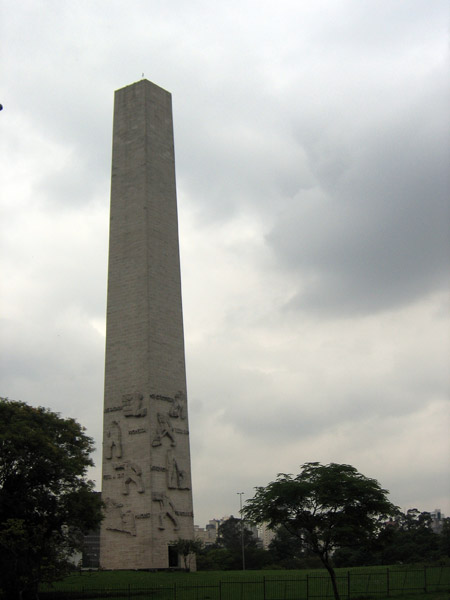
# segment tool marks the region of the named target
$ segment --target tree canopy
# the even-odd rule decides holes
[[[231,516],[220,524],[218,529],[217,544],[235,554],[241,556],[242,544],[242,535],[245,549],[256,547],[257,543],[252,531],[238,518]]]
[[[90,455],[93,449],[93,440],[85,434],[84,428],[71,418],[65,419],[45,408],[34,408],[22,402],[0,399],[0,588],[12,598],[21,597],[25,591],[35,592],[41,581],[51,581],[64,573],[68,563],[68,558],[81,546],[82,534],[97,527],[101,520],[101,500],[93,491],[93,483],[86,479],[87,468],[93,464]]]
[[[171,543],[171,547],[182,557],[184,568],[185,570],[189,571],[194,557],[203,549],[203,542],[199,539],[188,539],[180,538]]]
[[[245,518],[255,523],[267,523],[270,528],[275,529],[281,525],[302,541],[303,546],[318,556],[331,577],[335,598],[339,599],[332,559],[332,554],[336,549],[360,544],[376,534],[381,522],[397,510],[387,498],[388,491],[381,488],[377,481],[366,477],[360,473],[351,465],[331,463],[327,465],[322,465],[316,461],[303,464],[299,475],[279,474],[276,480],[263,487],[257,487],[255,496],[246,502],[243,513]]]
[[[429,512],[421,512],[416,509],[409,509],[405,513],[398,511],[394,517],[389,519],[382,525],[376,538],[370,539],[366,543],[353,548],[342,548],[337,550],[333,557],[336,566],[356,566],[390,564],[411,564],[437,561],[449,555],[448,546],[448,534],[446,538],[446,519],[442,521],[441,531],[436,532],[433,527],[433,518]]]
[[[436,560],[441,556],[440,537],[432,529],[432,518],[429,512],[421,512],[416,509],[409,509],[405,513],[399,512],[393,522],[380,533],[378,544],[382,550],[380,552],[383,563],[411,563]]]
[[[245,565],[245,569],[260,569],[272,561],[271,555],[259,547],[257,539],[254,534],[242,520],[231,516],[219,525],[216,543],[204,547],[197,559],[197,568],[200,570],[235,570],[242,569],[244,565],[242,553],[242,540],[244,545]]]

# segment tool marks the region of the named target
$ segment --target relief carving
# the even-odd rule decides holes
[[[170,439],[170,444],[173,448],[176,444],[174,430],[170,422],[170,418],[168,414],[158,413],[157,417],[158,423],[157,427],[156,436],[152,442],[152,446],[155,447],[162,445],[162,438],[167,437]]]
[[[134,536],[136,536],[135,518],[131,510],[123,511],[123,504],[118,503],[110,498],[107,498],[105,503],[106,513],[105,521],[106,521],[106,530],[116,531]]]
[[[118,458],[122,458],[122,443],[121,441],[122,437],[120,425],[117,421],[113,421],[111,425],[106,434],[105,445],[105,455],[106,459]]]
[[[147,431],[145,428],[139,428],[137,429],[133,429],[128,431],[129,436],[130,435],[134,435],[144,433]]]
[[[143,402],[144,398],[142,394],[138,393],[133,393],[131,394],[126,394],[122,396],[122,400],[123,412],[126,417],[142,417],[146,416],[147,412],[147,408],[143,407]]]
[[[173,402],[173,398],[166,396],[158,394],[150,394],[150,398],[164,401],[172,403]]]
[[[186,408],[185,397],[184,392],[180,391],[175,394],[175,397],[173,401],[173,405],[169,413],[170,417],[175,418],[179,418],[183,420],[186,418]]]
[[[105,414],[107,414],[113,412],[122,411],[123,406],[113,406],[105,409]]]
[[[165,518],[168,518],[172,523],[174,531],[177,531],[179,528],[178,520],[176,516],[176,511],[174,506],[165,493],[152,493],[152,500],[159,503],[159,509],[158,520],[159,524],[158,527],[161,531],[165,529]]]
[[[181,469],[177,461],[173,455],[172,451],[169,450],[167,453],[167,484],[169,489],[175,489],[186,490],[190,489],[188,483],[185,471]]]
[[[145,491],[141,476],[142,472],[141,468],[137,464],[130,461],[126,461],[126,462],[114,465],[115,470],[120,471],[124,471],[118,476],[122,475],[122,494],[127,495],[129,494],[129,488],[131,483],[135,484],[137,488],[138,493],[144,493]]]
[[[174,430],[175,433],[179,433],[185,435],[189,435],[189,431],[184,429],[178,428],[175,427]]]

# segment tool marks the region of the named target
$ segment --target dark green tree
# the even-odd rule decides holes
[[[267,523],[269,527],[274,529],[282,525],[293,535],[300,539],[304,547],[317,555],[330,576],[335,598],[339,600],[339,595],[334,568],[332,562],[332,554],[338,548],[366,543],[369,538],[376,535],[380,521],[397,510],[387,499],[388,492],[380,487],[376,480],[367,478],[350,465],[332,463],[328,465],[322,465],[317,462],[303,464],[299,475],[279,474],[276,481],[270,483],[265,487],[257,487],[255,497],[245,502],[244,517],[254,523]]]
[[[194,556],[201,552],[203,548],[203,544],[201,540],[197,539],[179,539],[171,543],[171,546],[177,551],[178,555],[182,557],[185,570],[189,570]]]
[[[442,529],[439,535],[439,546],[442,557],[450,557],[450,518],[448,517],[443,519]]]
[[[240,555],[242,546],[241,529],[241,520],[232,516],[220,524],[218,529],[217,544],[218,545],[227,549],[232,553]],[[248,549],[252,547],[256,547],[256,539],[251,530],[243,523],[244,548]]]
[[[197,568],[200,570],[233,570],[241,569],[243,565],[242,554],[241,520],[234,517],[230,517],[219,526],[217,539],[215,544],[206,546],[197,557]],[[261,569],[272,561],[271,554],[258,546],[258,541],[251,530],[243,523],[245,562],[245,569]]]
[[[225,548],[221,548],[216,545],[212,545],[204,548],[197,557],[197,569],[201,571],[216,571],[231,570],[237,568],[235,562],[235,557]]]
[[[439,535],[432,530],[432,518],[429,512],[421,512],[414,507],[405,513],[399,512],[394,520],[388,524],[386,528],[380,532],[379,540],[381,548],[380,553],[380,562],[384,564],[407,563],[413,563],[437,560],[442,554]]]
[[[269,551],[271,555],[271,563],[281,568],[288,569],[317,568],[321,565],[319,559],[306,548],[305,548],[302,540],[297,536],[292,534],[282,525],[276,529],[276,533],[269,545]]]
[[[86,479],[87,468],[93,464],[90,455],[93,449],[93,440],[84,433],[84,429],[73,419],[65,419],[45,408],[34,408],[22,402],[0,399],[0,587],[9,599],[35,596],[40,582],[53,581],[67,572],[69,558],[77,550],[81,548],[82,534],[97,527],[101,520],[101,500],[93,491],[93,483]]]
[[[225,569],[238,569],[242,568],[242,549],[241,526],[241,520],[232,516],[219,524],[215,548],[226,550],[227,554],[214,552],[214,547],[209,550],[213,552],[213,555],[222,558]],[[243,524],[244,546],[244,550],[247,554],[248,549],[256,546],[256,541],[251,531]]]
[[[352,548],[342,548],[337,550],[333,557],[336,566],[356,566],[423,563],[432,563],[446,556],[445,536],[444,532],[445,520],[441,531],[437,533],[432,529],[433,521],[430,513],[420,511],[414,508],[406,511],[405,513],[398,511],[396,515],[380,526],[380,530],[376,539],[368,540],[367,544]],[[447,538],[447,553],[448,551],[448,536]]]

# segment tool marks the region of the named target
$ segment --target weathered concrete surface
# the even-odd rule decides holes
[[[144,79],[115,92],[111,198],[105,377],[103,470],[102,497],[107,506],[101,533],[101,568],[114,569],[165,568],[169,566],[169,544],[176,538],[193,538],[193,516],[181,290],[171,97],[169,93]]]

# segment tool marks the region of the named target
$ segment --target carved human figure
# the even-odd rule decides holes
[[[167,484],[169,489],[183,489],[185,490],[190,489],[187,481],[186,480],[186,472],[180,468],[176,459],[173,455],[172,451],[169,450],[167,453],[167,457],[166,461],[167,467]]]
[[[178,520],[176,516],[176,511],[174,506],[165,493],[161,493],[155,492],[152,495],[152,500],[159,503],[159,509],[158,520],[159,524],[158,527],[161,531],[165,529],[165,523],[164,518],[167,517],[172,523],[175,531],[179,529],[179,525]]]
[[[129,489],[130,483],[134,483],[136,485],[138,493],[144,493],[145,491],[144,486],[142,480],[142,470],[137,464],[130,461],[125,462],[120,464],[115,465],[114,468],[118,471],[123,471],[122,486],[122,492],[124,495],[128,495],[130,490]]]
[[[105,513],[106,529],[129,534],[136,537],[135,519],[133,514],[130,510],[122,511],[123,505],[110,498],[107,498],[105,502]]]
[[[112,459],[113,455],[117,458],[121,458],[122,456],[121,429],[119,424],[117,421],[113,421],[106,434],[105,443],[105,457],[108,459]]]
[[[185,396],[183,392],[179,390],[175,395],[172,408],[169,413],[170,417],[175,418],[179,418],[184,420],[186,418],[185,403]]]
[[[129,394],[122,395],[123,414],[127,417],[142,417],[146,416],[147,412],[147,408],[143,407],[143,402],[144,398],[142,394],[138,393],[133,393]]]
[[[159,413],[157,415],[158,424],[157,427],[156,436],[152,442],[152,446],[155,447],[162,445],[162,438],[167,437],[170,439],[171,445],[172,447],[176,446],[174,430],[170,422],[169,414]]]

